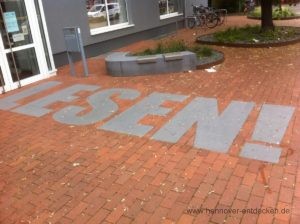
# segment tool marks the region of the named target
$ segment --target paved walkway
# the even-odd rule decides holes
[[[284,47],[259,49],[215,47],[225,53],[226,59],[222,65],[216,67],[217,72],[211,73],[201,70],[183,73],[125,78],[113,78],[108,76],[105,71],[103,58],[99,57],[88,60],[92,74],[89,78],[70,77],[68,67],[60,68],[58,76],[30,86],[0,96],[0,116],[1,120],[0,143],[0,223],[6,223],[168,223],[297,223],[300,218],[300,172],[299,168],[300,132],[300,43]],[[198,34],[208,32],[203,30],[180,30],[177,35],[169,38],[182,38],[192,41]],[[253,24],[258,22],[240,17],[229,17],[227,25]],[[155,40],[141,42],[122,48],[133,51],[153,45]],[[279,23],[300,26],[300,19]],[[202,112],[203,118],[196,118]],[[273,162],[264,162],[271,158]],[[201,121],[206,129],[201,128]],[[218,114],[217,107],[222,115]]]

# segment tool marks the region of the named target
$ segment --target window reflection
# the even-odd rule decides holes
[[[179,5],[178,0],[159,0],[159,7],[160,15],[164,15],[173,13],[178,12],[179,7],[177,6]]]
[[[119,24],[127,23],[128,21],[127,14],[126,1],[124,0],[98,0],[92,1],[88,0],[87,2],[87,6],[88,12],[87,12],[89,20],[89,25],[91,29],[106,27],[107,27]]]

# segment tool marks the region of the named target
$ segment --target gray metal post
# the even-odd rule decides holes
[[[89,72],[88,69],[87,62],[84,49],[82,40],[81,36],[81,32],[79,27],[77,28],[78,34],[79,43],[81,55],[84,69],[85,76],[88,76]]]
[[[67,52],[67,55],[70,67],[70,71],[72,76],[75,76],[76,74],[73,61],[72,56],[70,52]]]
[[[84,69],[84,75],[87,76],[88,76],[89,72],[84,49],[82,40],[81,36],[81,32],[79,27],[67,27],[63,29],[64,33],[65,42],[66,44],[66,48],[68,59],[70,66],[71,75],[73,76],[77,74],[76,73],[74,63],[72,56],[73,53],[80,53]]]

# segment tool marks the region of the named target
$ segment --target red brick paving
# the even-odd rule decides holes
[[[92,75],[88,78],[70,78],[68,67],[60,68],[58,76],[50,79],[61,81],[63,85],[19,102],[25,104],[67,86],[77,83],[96,84],[106,88],[116,87],[137,89],[144,97],[153,91],[185,94],[193,97],[198,96],[214,97],[219,100],[221,108],[226,106],[231,100],[252,101],[256,103],[258,108],[264,103],[296,106],[296,112],[280,147],[284,148],[279,164],[265,164],[261,162],[241,158],[237,156],[242,145],[249,140],[258,114],[253,112],[232,147],[229,154],[220,154],[196,149],[191,146],[190,140],[195,132],[189,133],[176,144],[171,144],[149,140],[148,136],[140,138],[95,129],[104,122],[80,127],[63,125],[54,121],[51,114],[38,118],[30,117],[7,111],[0,111],[1,123],[0,140],[0,223],[175,223],[256,223],[298,223],[300,218],[300,172],[299,168],[300,122],[300,44],[295,44],[290,46],[264,49],[250,49],[215,47],[225,53],[226,59],[215,74],[200,70],[189,73],[169,74],[128,78],[112,78],[106,74],[102,58],[89,59],[89,64]],[[229,209],[260,208],[263,207],[290,209],[288,214],[205,214],[187,213],[188,208]],[[195,35],[206,32],[202,30],[180,30],[176,35],[192,42]],[[135,51],[154,44],[155,40],[138,42],[122,49]],[[155,116],[142,122],[154,124],[156,130],[161,127],[170,116],[163,118]],[[226,25],[238,25],[258,22],[239,17],[230,17]],[[123,101],[116,99],[122,112],[139,101]],[[90,93],[79,93],[80,98],[75,104],[87,105],[85,99]],[[178,112],[187,102],[166,105]],[[300,26],[300,20],[278,22],[277,23]],[[68,103],[55,103],[50,108],[57,110],[64,107]],[[1,98],[21,90],[17,90],[0,97]]]

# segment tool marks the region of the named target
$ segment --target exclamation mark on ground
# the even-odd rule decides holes
[[[264,104],[260,112],[251,140],[261,142],[261,144],[257,143],[246,143],[243,147],[241,151],[240,156],[242,157],[274,163],[278,163],[282,150],[279,146],[282,140],[287,129],[294,112],[295,108],[294,107],[273,105]]]

